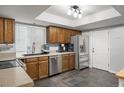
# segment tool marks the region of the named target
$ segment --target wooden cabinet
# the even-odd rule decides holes
[[[81,35],[81,32],[77,31],[76,30],[76,35]]]
[[[38,58],[27,58],[29,59],[25,59],[25,61],[26,63],[31,62],[37,62],[38,60]]]
[[[42,58],[38,58],[40,59],[39,62],[39,79],[43,78],[48,77],[48,57],[40,57]]]
[[[69,69],[69,59],[68,54],[63,54],[62,57],[62,72],[68,71]]]
[[[3,25],[3,18],[0,18],[0,44],[4,43],[4,38],[3,35],[4,37],[4,33],[3,30],[4,32]]]
[[[57,43],[58,42],[57,39],[58,41],[57,29],[54,27],[48,27],[48,32],[47,30],[48,34],[48,37],[47,35],[48,39],[48,42],[51,43]]]
[[[37,57],[24,59],[25,64],[26,62],[26,67],[27,67],[26,71],[30,77],[34,80],[42,79],[43,78],[48,77],[48,68],[49,70],[48,65],[48,56],[43,56],[45,57]],[[73,70],[75,67],[75,54],[64,54],[60,55],[62,56],[62,72],[69,71],[69,70]]]
[[[0,18],[0,43],[3,43],[10,44],[15,42],[15,20],[14,19]]]
[[[37,58],[38,57],[34,58],[30,58],[24,59],[24,61],[26,64],[26,69],[27,67],[26,71],[30,77],[34,80],[37,80],[43,78],[48,77],[48,57],[41,57]]]
[[[14,41],[15,37],[14,39],[15,35],[15,20],[11,19],[4,19],[4,42],[7,43],[14,43],[15,39]]]
[[[34,80],[37,80],[38,78],[38,62],[29,62],[27,63],[26,64],[27,70],[26,71],[30,77]]]
[[[69,70],[73,70],[75,67],[75,54],[63,54],[62,57],[62,72],[68,71]]]
[[[65,43],[65,34],[66,36],[64,29],[60,28],[57,28],[58,41],[58,43]]]
[[[65,31],[66,35],[65,33],[65,43],[70,43],[71,41],[71,31],[67,29]]]
[[[72,36],[79,35],[81,35],[81,32],[80,31],[72,30]]]
[[[81,32],[80,31],[72,30],[64,28],[59,27],[49,26],[48,28],[47,35],[48,43],[71,43],[71,36],[78,35],[76,34],[81,34]]]
[[[75,54],[69,54],[69,70],[71,70],[75,68]]]

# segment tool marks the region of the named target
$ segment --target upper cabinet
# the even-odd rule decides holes
[[[0,18],[0,43],[4,44],[2,43],[9,44],[16,42],[15,41],[15,20],[14,19]]]
[[[59,27],[49,26],[47,32],[47,42],[50,43],[71,43],[71,36],[73,36],[81,34],[81,32],[80,31],[72,30],[64,28]]]
[[[3,30],[3,18],[0,18],[0,44],[3,43],[4,43]]]
[[[47,33],[48,37],[47,40],[48,38],[48,42],[52,43],[56,43],[58,39],[58,34],[57,36],[58,33],[56,28],[54,27],[48,27],[48,35]]]
[[[65,36],[64,38],[65,34],[64,29],[60,28],[57,28],[57,36],[58,34],[57,42],[60,43],[64,43],[65,41]]]
[[[67,29],[63,30],[65,31],[65,35],[64,36],[65,42],[63,43],[70,43],[71,41],[71,30]]]
[[[14,39],[15,35],[15,20],[13,19],[4,19],[4,42],[7,43],[14,43],[15,39],[14,41],[15,37]]]

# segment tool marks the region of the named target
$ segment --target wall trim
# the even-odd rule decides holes
[[[124,24],[118,24],[116,25],[108,26],[95,28],[87,30],[83,30],[82,32],[88,32],[96,30],[100,30],[109,29],[113,28],[120,27],[124,26]]]
[[[28,25],[33,26],[42,27],[46,28],[48,26],[46,26],[35,24],[28,23],[16,21],[15,23],[20,24]]]

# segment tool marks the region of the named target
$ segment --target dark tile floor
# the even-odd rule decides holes
[[[94,68],[90,69],[92,68],[88,68],[86,69],[80,71],[80,72],[75,70],[63,73],[55,76],[40,80],[33,82],[35,83],[35,87],[117,87],[118,85],[118,81],[115,75],[105,71],[96,69]]]

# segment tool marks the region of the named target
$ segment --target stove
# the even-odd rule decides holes
[[[16,67],[20,67],[20,64],[15,60],[10,60],[6,61],[0,61],[0,69],[4,69]]]

